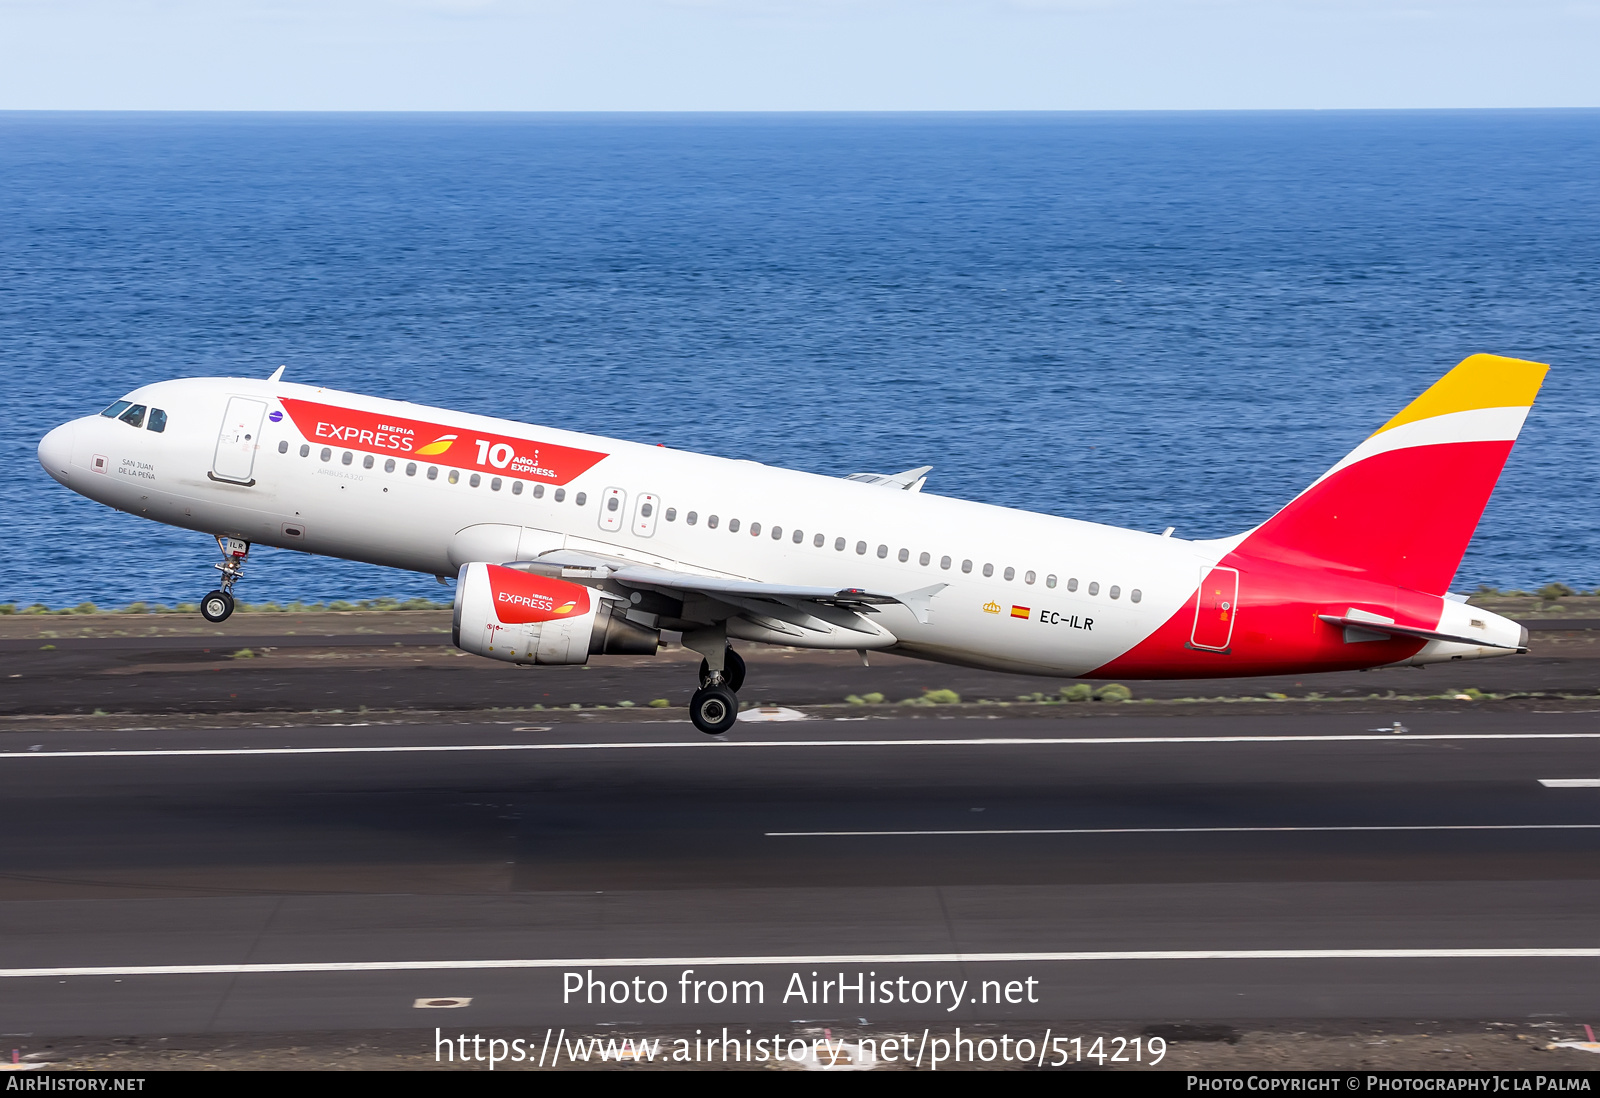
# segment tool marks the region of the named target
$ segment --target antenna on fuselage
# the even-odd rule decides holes
[[[267,380],[270,382],[278,382],[282,379],[286,366],[280,365],[270,376]]]

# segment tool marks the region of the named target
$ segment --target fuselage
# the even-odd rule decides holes
[[[245,541],[449,577],[465,563],[528,560],[558,549],[578,550],[689,573],[824,587],[906,592],[942,584],[924,621],[904,605],[884,605],[877,615],[894,651],[944,662],[1070,677],[1110,670],[1126,677],[1204,677],[1325,670],[1498,655],[1520,643],[1516,624],[1428,592],[1405,592],[1355,576],[1235,558],[1246,536],[1195,542],[981,503],[274,380],[205,378],[161,382],[138,388],[123,399],[147,410],[140,425],[99,414],[65,424],[40,444],[41,460],[52,476],[87,498],[154,521]],[[1390,637],[1356,639],[1316,618],[1357,608],[1446,633],[1484,638],[1484,645]],[[1192,619],[1208,612],[1202,581],[1230,572],[1236,584],[1207,637]],[[753,627],[729,624],[730,635],[772,640]],[[818,647],[873,647],[824,639]],[[151,414],[164,412],[164,429],[152,431]],[[1163,629],[1176,639],[1154,650]]]

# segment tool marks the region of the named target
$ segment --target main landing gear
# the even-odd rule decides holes
[[[205,595],[200,604],[200,611],[204,619],[213,623],[219,623],[230,617],[236,607],[232,591],[233,587],[242,577],[243,568],[248,556],[250,544],[242,540],[218,535],[216,539],[218,546],[224,557],[223,561],[214,565],[222,574],[220,588]]]
[[[700,670],[701,687],[692,695],[689,708],[692,721],[699,730],[710,735],[720,735],[730,730],[736,722],[739,710],[736,692],[743,683],[745,676],[745,663],[732,647],[725,647],[721,654],[722,668],[712,669],[709,657],[703,661]]]

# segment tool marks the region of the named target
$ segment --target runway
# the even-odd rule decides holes
[[[970,714],[742,725],[722,744],[680,722],[584,717],[446,724],[300,723],[269,727],[14,730],[0,735],[0,1019],[12,1034],[136,1034],[450,1027],[926,1021],[1573,1017],[1591,1008],[1600,962],[1600,788],[1582,782],[1600,777],[1600,724],[1588,713],[1406,713],[1403,735],[1370,714],[1276,712],[1261,715],[992,720]],[[937,1002],[811,996],[812,970],[823,980],[950,983]],[[570,991],[570,971],[607,983],[660,980],[664,1001],[596,1002]],[[694,980],[759,983],[760,1002],[684,1002]],[[446,1013],[413,1004],[446,996],[472,1000]]]

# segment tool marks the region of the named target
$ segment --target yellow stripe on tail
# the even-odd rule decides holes
[[[1375,435],[1404,424],[1462,411],[1502,407],[1531,407],[1549,367],[1544,364],[1487,354],[1475,354],[1464,360],[1380,428]]]

